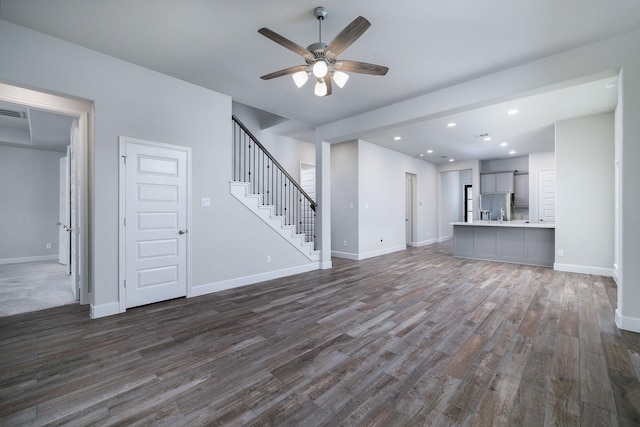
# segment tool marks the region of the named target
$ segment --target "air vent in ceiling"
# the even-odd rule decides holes
[[[7,110],[3,109],[0,109],[0,116],[13,117],[13,118],[26,119],[26,113],[24,112]]]

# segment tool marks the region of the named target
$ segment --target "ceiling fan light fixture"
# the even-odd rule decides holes
[[[319,78],[319,79],[324,77],[327,74],[328,70],[328,66],[324,59],[318,59],[314,64],[312,68],[312,71],[315,77]]]
[[[327,92],[327,86],[323,79],[319,78],[316,83],[314,90],[314,94],[317,96],[321,97],[326,96]]]
[[[343,88],[349,78],[349,75],[343,72],[339,71],[334,71],[332,74],[333,80],[339,88]]]
[[[295,85],[299,88],[301,88],[307,81],[309,77],[309,75],[307,71],[301,71],[297,72],[292,75]]]

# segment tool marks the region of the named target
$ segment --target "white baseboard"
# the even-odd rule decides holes
[[[198,296],[220,291],[253,284],[265,281],[307,272],[320,269],[321,267],[319,262],[294,267],[262,273],[205,284],[191,287],[190,297]]]
[[[329,261],[320,262],[320,264],[319,268],[322,269],[331,269],[332,267],[332,261],[329,260]]]
[[[555,271],[571,272],[575,273],[596,275],[609,277],[613,277],[613,270],[610,268],[593,267],[589,266],[575,265],[566,264],[554,263],[553,267]]]
[[[111,303],[97,305],[91,304],[90,307],[90,318],[94,319],[114,315],[120,313],[120,302],[113,302]]]
[[[640,333],[640,318],[636,318],[632,317],[624,316],[620,313],[619,309],[615,309],[615,322],[618,328],[620,329],[638,333]]]
[[[453,235],[449,235],[447,236],[443,236],[437,239],[438,242],[440,243],[453,239]]]
[[[343,252],[337,251],[332,251],[331,254],[332,257],[342,258],[344,259],[357,260],[359,259],[359,255],[354,253]]]
[[[421,247],[430,245],[435,243],[439,243],[441,241],[438,239],[431,239],[427,240],[418,242],[412,242],[412,247]]]
[[[613,265],[612,273],[612,277],[616,284],[617,285],[619,286],[619,272],[618,265],[616,264]]]
[[[31,262],[44,261],[58,260],[58,253],[53,255],[47,255],[27,257],[13,258],[0,259],[0,265],[10,264],[23,263]]]

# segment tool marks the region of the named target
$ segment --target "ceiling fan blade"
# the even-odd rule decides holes
[[[313,59],[314,57],[312,53],[303,47],[291,41],[267,28],[262,28],[257,31],[266,37],[297,54],[302,56],[307,59]]]
[[[337,57],[341,53],[355,41],[368,29],[371,24],[368,20],[361,16],[359,16],[346,27],[330,42],[325,51],[325,56],[331,59]]]
[[[375,75],[379,75],[383,76],[387,74],[389,68],[384,66],[379,65],[355,61],[343,60],[339,60],[334,65],[334,69],[339,71]]]
[[[262,78],[260,79],[267,80],[295,73],[299,71],[305,71],[308,69],[308,65],[298,65],[281,70],[273,72],[269,74],[260,77]]]
[[[324,81],[325,83],[327,88],[327,92],[324,96],[328,96],[332,94],[332,79],[330,73],[326,73],[328,74],[324,77]]]

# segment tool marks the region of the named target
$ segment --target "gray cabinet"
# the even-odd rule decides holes
[[[492,193],[499,193],[514,192],[514,171],[509,171],[511,172],[484,173],[480,175],[480,181],[481,193],[487,194]]]
[[[514,177],[514,203],[515,207],[528,207],[529,203],[529,178],[528,174],[524,173],[525,174],[516,174]]]
[[[496,178],[495,174],[481,174],[480,177],[480,181],[481,193],[496,193]]]
[[[496,178],[496,192],[502,193],[505,192],[514,192],[514,172],[505,172],[503,173],[499,173],[495,174]]]

